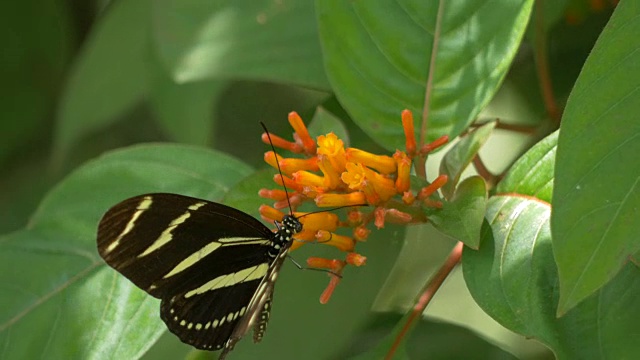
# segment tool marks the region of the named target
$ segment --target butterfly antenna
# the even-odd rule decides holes
[[[362,204],[346,205],[338,207],[328,209],[324,210],[319,210],[307,213],[298,217],[298,219],[308,215],[324,212],[329,212],[337,210],[344,208],[362,206],[369,206],[369,204],[364,203]]]
[[[283,182],[283,186],[290,211],[290,215],[293,215],[293,212],[288,193],[287,189],[284,183],[284,177],[281,171],[280,165],[279,164],[278,155],[272,142],[269,131],[268,130],[263,122],[259,122],[265,131],[266,134],[269,140],[269,143],[274,153],[278,170]]]

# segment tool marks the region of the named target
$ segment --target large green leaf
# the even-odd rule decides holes
[[[424,140],[429,141],[445,134],[456,136],[466,129],[497,90],[516,52],[525,29],[532,6],[533,0],[473,0],[433,1],[411,0],[367,2],[359,1],[321,0],[316,2],[325,66],[334,91],[342,104],[354,120],[373,138],[389,149],[404,148],[404,135],[400,120],[401,111],[406,108],[412,111],[417,120],[416,132],[420,132],[421,124],[429,128]]]
[[[59,157],[64,156],[78,139],[91,132],[106,126],[118,116],[142,99],[147,92],[145,57],[148,51],[150,0],[123,0],[115,2],[105,11],[105,15],[100,19],[89,36],[80,55],[77,59],[63,94],[57,116],[57,126],[54,138],[54,154]]]
[[[554,179],[554,169],[558,132],[555,132],[539,142],[516,161],[502,181],[497,186],[496,192],[500,194],[509,193],[520,194],[530,196],[551,203]]]
[[[559,359],[634,359],[640,350],[640,345],[635,334],[640,333],[640,324],[636,321],[640,315],[637,300],[640,296],[640,271],[634,266],[628,265],[606,286],[561,318],[556,318],[556,308],[559,296],[559,283],[551,245],[551,235],[549,223],[551,209],[548,204],[527,197],[509,196],[496,196],[490,199],[486,227],[479,252],[465,247],[463,255],[463,268],[465,279],[474,298],[485,311],[504,326],[529,338],[536,338],[551,348]]]
[[[554,252],[559,269],[561,289],[558,313],[563,314],[612,279],[628,260],[629,256],[640,250],[640,163],[636,157],[640,152],[640,122],[637,115],[640,111],[639,93],[640,73],[637,66],[640,61],[640,8],[635,1],[621,1],[587,61],[570,97],[566,108],[558,141],[557,164],[555,172],[554,207],[552,226],[554,237]]]
[[[329,89],[323,66],[315,19],[313,3],[305,0],[278,2],[262,0],[219,1],[197,0],[162,0],[154,2],[153,12],[154,26],[154,42],[164,64],[178,83],[215,78],[237,78],[266,80],[283,83],[291,83],[321,89]]]
[[[138,358],[166,329],[159,317],[159,301],[147,295],[113,270],[107,267],[97,253],[95,239],[98,220],[109,207],[128,197],[149,192],[173,192],[213,200],[220,199],[229,188],[252,171],[244,163],[220,153],[199,148],[170,145],[144,145],[111,153],[87,164],[62,181],[43,201],[27,229],[0,238],[0,293],[12,296],[0,296],[0,353],[7,359],[23,359],[43,357],[55,359],[72,358]]]

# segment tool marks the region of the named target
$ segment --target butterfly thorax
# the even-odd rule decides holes
[[[302,224],[298,219],[291,215],[285,215],[281,222],[276,222],[276,226],[278,229],[274,234],[272,239],[273,243],[271,247],[268,252],[270,257],[274,258],[280,253],[282,248],[286,248],[290,247],[293,239],[293,235],[294,235],[302,230]]]

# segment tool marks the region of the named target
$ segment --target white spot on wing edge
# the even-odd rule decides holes
[[[106,253],[109,253],[115,249],[119,244],[121,239],[129,233],[134,227],[136,222],[140,215],[150,207],[153,201],[151,196],[145,196],[141,202],[136,206],[137,210],[131,218],[120,235],[106,248]]]

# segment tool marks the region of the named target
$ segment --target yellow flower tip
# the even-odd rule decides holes
[[[351,252],[347,254],[346,259],[346,263],[355,266],[359,267],[365,264],[367,259],[366,257],[354,252]]]
[[[345,152],[344,146],[344,142],[340,139],[332,132],[325,135],[318,136],[317,141],[318,148],[316,153],[326,155],[332,157],[344,156]]]
[[[282,221],[283,217],[284,217],[284,213],[274,208],[267,205],[261,205],[259,208],[259,212],[261,216],[272,221]]]
[[[413,217],[409,214],[393,208],[387,210],[385,216],[386,214],[386,218],[394,223],[403,224],[407,224],[411,222],[413,218]]]
[[[339,219],[337,215],[333,213],[324,211],[322,212],[314,213],[310,214],[300,213],[294,213],[295,216],[299,218],[299,221],[303,224],[303,228],[315,231],[321,230],[334,231],[336,230],[339,224]]]
[[[424,199],[430,196],[443,186],[445,185],[448,180],[448,176],[446,175],[440,175],[430,184],[421,189],[419,193],[418,194],[418,199]]]
[[[292,174],[297,171],[307,170],[308,171],[316,171],[319,169],[318,165],[318,161],[316,157],[312,157],[307,159],[287,158],[280,160],[280,167],[282,172],[286,174]]]
[[[358,241],[363,241],[367,240],[368,237],[371,232],[372,231],[368,229],[363,225],[362,225],[355,228],[353,234],[354,232],[354,238]]]
[[[403,193],[402,200],[405,204],[409,205],[413,204],[416,198],[414,194],[411,191],[407,191]]]
[[[274,147],[285,149],[295,153],[302,153],[303,149],[301,145],[294,142],[288,141],[276,135],[272,134],[263,133],[261,137],[264,144],[270,145],[269,136]]]
[[[406,109],[402,111],[402,123],[405,135],[406,141],[406,152],[412,156],[415,155],[417,145],[416,140],[414,126],[414,121],[413,116],[411,111]]]
[[[364,184],[365,178],[364,168],[362,164],[351,162],[347,162],[345,166],[346,171],[341,174],[341,179],[350,189],[355,190],[360,190],[364,188]]]
[[[335,189],[341,184],[340,180],[341,178],[339,173],[333,165],[330,160],[328,156],[323,154],[318,154],[316,158],[317,158],[317,164],[324,176],[324,187],[330,189]]]
[[[297,171],[292,174],[292,179],[298,186],[302,186],[321,187],[324,185],[324,178],[320,176],[307,171],[301,170],[302,171]]]
[[[432,142],[421,147],[420,152],[423,155],[427,155],[431,152],[440,147],[446,144],[449,140],[449,136],[448,135],[444,135]]]
[[[346,157],[347,161],[364,164],[364,165],[376,170],[383,174],[393,174],[396,170],[396,164],[393,158],[385,155],[377,155],[355,148],[348,148],[346,151]]]
[[[314,199],[317,206],[322,207],[331,207],[350,206],[361,205],[367,202],[364,193],[360,192],[351,192],[353,193],[341,194],[332,194],[334,193],[320,194]]]
[[[350,237],[337,234],[324,230],[320,230],[316,232],[316,240],[320,243],[333,246],[342,251],[347,252],[353,251],[355,246],[355,241]]]
[[[301,142],[305,153],[310,154],[315,154],[316,150],[316,144],[309,134],[307,129],[300,116],[295,112],[289,112],[288,119],[290,124],[294,130],[297,137]]]
[[[386,209],[381,207],[379,207],[374,210],[374,225],[379,229],[384,228],[385,219]]]
[[[331,279],[328,286],[327,287],[323,292],[320,297],[319,303],[324,304],[328,303],[336,287],[340,281],[341,279],[340,277],[335,275],[331,275]]]
[[[400,193],[403,193],[409,190],[410,186],[411,159],[409,157],[406,153],[397,150],[393,157],[396,161],[397,165],[397,177],[395,183],[396,190]]]

